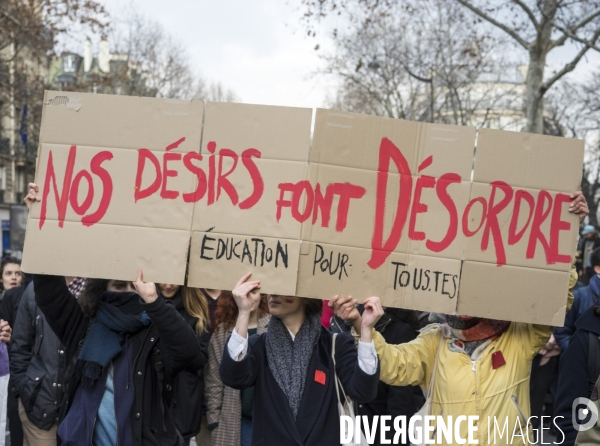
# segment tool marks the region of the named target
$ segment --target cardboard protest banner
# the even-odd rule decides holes
[[[30,212],[22,268],[29,272],[132,280],[140,267],[149,281],[183,284],[188,269],[187,284],[196,287],[231,289],[248,270],[261,282],[261,292],[329,299],[333,294],[350,294],[360,299],[377,294],[386,306],[560,325],[564,316],[569,271],[577,237],[578,217],[568,213],[569,196],[580,184],[584,144],[577,140],[447,125],[414,122],[317,109],[311,138],[312,109],[237,104],[189,102],[58,92],[46,92],[36,180],[43,201]]]
[[[538,135],[479,129],[471,199],[473,206],[471,231],[483,222],[483,230],[477,231],[468,241],[463,264],[457,312],[488,317],[494,314],[496,318],[563,325],[569,276],[578,234],[578,217],[568,212],[570,194],[580,187],[583,157],[583,141]],[[484,202],[486,206],[485,218],[481,215]]]
[[[231,289],[247,271],[260,271],[259,276],[268,288],[287,295],[295,295],[300,245],[301,224],[288,214],[277,220],[274,206],[278,197],[278,185],[291,179],[304,180],[307,175],[312,113],[310,109],[209,102],[206,108],[202,153],[214,164],[217,178],[213,199],[210,195],[207,201],[199,201],[194,212],[190,265],[189,285],[197,287],[209,287]]]
[[[455,312],[462,256],[464,252],[464,237],[458,234],[445,207],[436,196],[436,181],[438,194],[448,194],[457,206],[464,208],[469,199],[471,170],[475,136],[475,128],[428,124],[325,110],[317,110],[311,165],[313,184],[318,184],[326,198],[328,189],[345,182],[354,195],[349,201],[345,227],[341,227],[339,219],[332,211],[331,224],[325,224],[322,217],[313,225],[305,225],[298,283],[300,295],[330,296],[334,294],[350,294],[360,296],[378,295],[384,305],[451,313]],[[423,202],[421,213],[413,203],[410,215],[412,199]],[[337,205],[339,212],[343,195]],[[315,197],[315,210],[319,208]]]
[[[133,280],[138,268],[151,280],[168,283],[184,283],[193,207],[180,198],[172,199],[173,195],[194,190],[194,175],[186,169],[177,168],[178,176],[171,173],[185,153],[199,153],[203,114],[203,103],[158,99],[59,92],[45,92],[36,177],[42,202],[31,209],[26,235],[23,262],[24,270],[36,273]]]

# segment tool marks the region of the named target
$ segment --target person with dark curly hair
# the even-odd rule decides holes
[[[23,280],[23,275],[20,267],[21,263],[19,259],[12,257],[5,257],[0,264],[0,282],[1,286],[0,295],[0,301],[3,297],[5,292],[10,289],[20,286]]]
[[[217,304],[215,323],[216,327],[209,345],[209,361],[206,376],[206,387],[205,396],[206,400],[208,428],[212,430],[211,441],[211,446],[249,445],[253,411],[253,388],[240,391],[224,385],[220,378],[219,371],[225,345],[234,327],[238,314],[238,308],[230,291],[222,291]],[[248,327],[249,334],[261,334],[266,332],[270,317],[266,296],[258,293],[252,293],[253,300]]]
[[[154,283],[144,283],[142,271],[138,271],[137,281],[89,279],[79,301],[69,292],[63,277],[35,274],[33,279],[36,301],[49,324],[65,347],[65,360],[75,362],[61,408],[58,435],[64,445],[94,444],[98,446],[119,445],[132,445],[139,446],[158,445],[173,446],[181,441],[170,411],[173,395],[174,380],[183,369],[202,360],[200,344],[193,330],[185,321],[174,306],[163,298]]]
[[[256,289],[260,287],[260,281],[250,279],[251,274],[245,274],[232,292],[238,308],[238,314],[235,327],[224,351],[220,369],[221,378],[225,385],[241,390],[254,387],[254,410],[252,428],[252,444],[286,445],[290,444],[311,445],[321,444],[328,445],[340,444],[340,417],[336,389],[337,375],[345,393],[359,403],[364,403],[376,398],[379,376],[378,360],[371,337],[371,329],[376,321],[373,317],[373,308],[366,303],[363,318],[364,329],[356,349],[352,337],[346,333],[335,335],[321,325],[322,300],[271,294],[267,296],[271,317],[266,333],[248,337],[249,322],[255,299]]]

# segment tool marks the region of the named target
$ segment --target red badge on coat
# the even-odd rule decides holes
[[[506,364],[506,362],[501,351],[497,351],[492,354],[492,366],[494,370],[500,367],[501,366]]]
[[[324,372],[319,370],[316,370],[315,373],[315,382],[316,382],[322,385],[325,385],[326,381],[326,376]]]

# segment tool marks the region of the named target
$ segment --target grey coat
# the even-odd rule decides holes
[[[57,421],[59,406],[62,401],[64,392],[64,378],[67,366],[64,349],[60,342],[46,321],[45,317],[36,303],[32,282],[26,289],[20,301],[13,333],[10,355],[11,378],[12,392],[21,399],[29,420],[41,429],[48,430]]]
[[[209,426],[219,423],[217,427],[212,431],[211,440],[211,446],[228,446],[240,444],[241,419],[241,404],[240,391],[226,386],[222,383],[219,373],[219,369],[226,343],[232,331],[233,327],[229,329],[224,329],[222,323],[212,336],[210,341],[208,367],[206,372],[205,397],[207,412],[207,422]],[[257,334],[265,333],[271,316],[267,314],[261,317],[258,321]]]

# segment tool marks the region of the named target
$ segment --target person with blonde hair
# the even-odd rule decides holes
[[[172,303],[186,322],[194,331],[200,343],[200,357],[178,375],[174,384],[174,394],[172,412],[174,421],[178,431],[183,438],[185,445],[189,445],[190,439],[200,433],[201,427],[204,399],[204,371],[208,358],[208,344],[210,339],[208,306],[206,298],[200,289],[171,284],[157,284],[158,288],[166,301]]]

